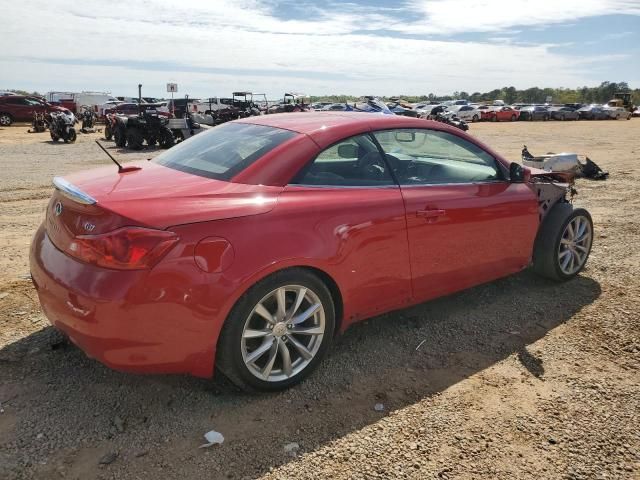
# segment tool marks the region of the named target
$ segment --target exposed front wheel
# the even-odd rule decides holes
[[[334,305],[327,287],[317,276],[303,269],[292,269],[274,274],[255,285],[241,298],[226,321],[221,333],[217,351],[217,368],[243,390],[281,390],[299,382],[314,370],[327,352],[333,336],[335,321]]]
[[[478,115],[474,115],[472,118],[472,122],[474,122],[474,123],[479,121],[479,119]]]
[[[535,242],[533,258],[533,269],[540,275],[559,281],[567,280],[577,275],[585,266],[591,250],[593,238],[593,225],[591,217],[587,210],[580,208],[574,209],[572,205],[567,203],[561,203],[554,206],[542,223]]]

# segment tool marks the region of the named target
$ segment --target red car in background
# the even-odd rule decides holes
[[[325,355],[336,333],[363,319],[405,307],[518,272],[532,264],[537,273],[556,280],[568,280],[581,272],[589,255],[594,231],[589,213],[565,200],[569,187],[558,174],[525,168],[509,161],[461,130],[439,123],[409,117],[346,112],[254,116],[224,124],[176,145],[152,160],[129,163],[124,170],[111,166],[54,179],[55,190],[46,211],[46,219],[35,234],[30,253],[31,273],[43,310],[51,322],[90,356],[117,370],[152,373],[184,373],[211,378],[215,368],[246,390],[279,390],[297,383],[314,370]]]
[[[519,111],[513,108],[508,106],[499,107],[492,111],[488,112],[486,118],[483,114],[483,119],[491,121],[516,121],[519,119],[520,113]]]
[[[34,113],[50,113],[56,111],[63,111],[67,110],[62,107],[52,105],[41,98],[34,96],[12,95],[9,95],[0,97],[0,126],[9,126],[14,122],[32,122]]]

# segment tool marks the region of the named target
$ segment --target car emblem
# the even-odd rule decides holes
[[[84,225],[84,227],[85,231],[90,232],[91,232],[95,229],[95,225],[91,223],[87,222]]]
[[[62,214],[63,208],[61,202],[58,201],[55,205],[54,208],[54,212],[56,216],[60,216]]]

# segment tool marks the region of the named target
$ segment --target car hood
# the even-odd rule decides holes
[[[274,208],[282,187],[240,184],[211,179],[182,172],[151,162],[133,162],[125,166],[140,168],[119,173],[115,165],[68,175],[63,178],[81,192],[93,198],[98,206],[145,226],[164,229],[176,225],[209,221],[267,213]]]

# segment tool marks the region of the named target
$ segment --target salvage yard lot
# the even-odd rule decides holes
[[[355,325],[336,341],[328,358],[308,381],[283,393],[253,396],[238,393],[228,384],[184,377],[126,375],[109,370],[70,345],[49,346],[56,337],[40,310],[28,276],[28,244],[44,213],[54,175],[111,163],[92,141],[100,135],[80,135],[75,145],[52,144],[47,134],[26,134],[27,125],[0,129],[0,272],[0,478],[122,479],[127,478],[435,478],[630,478],[640,477],[640,144],[640,120],[633,121],[472,124],[469,131],[509,158],[518,161],[523,143],[535,154],[570,151],[586,154],[612,175],[606,182],[578,180],[575,203],[591,211],[595,228],[594,248],[585,272],[567,284],[555,284],[526,272],[438,300]],[[226,437],[222,445],[200,450],[204,433],[214,428]],[[152,157],[160,150],[131,153],[110,145],[110,150],[121,161]]]

